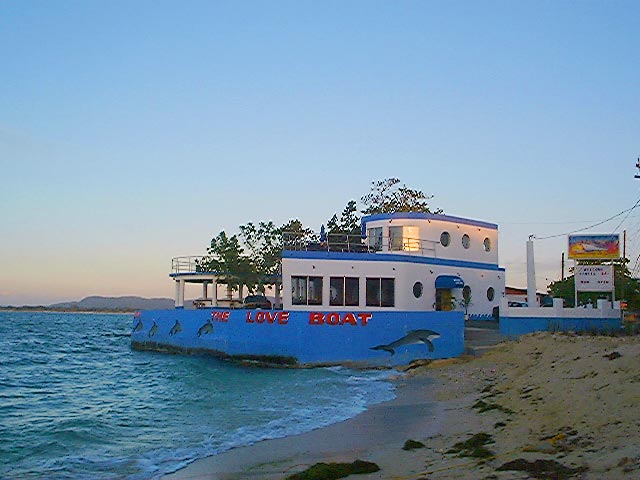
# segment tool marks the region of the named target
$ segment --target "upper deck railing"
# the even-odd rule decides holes
[[[383,252],[409,254],[423,256],[436,257],[436,246],[440,242],[431,240],[403,237],[378,237],[374,239],[364,239],[359,235],[337,234],[328,234],[322,237],[314,233],[285,232],[282,236],[282,249],[289,251],[321,251],[336,252],[369,253],[373,254]],[[170,274],[211,273],[203,269],[199,265],[206,256],[201,255],[173,257]]]
[[[199,256],[186,256],[176,257],[172,258],[171,274],[198,273],[205,272],[198,267],[198,263],[204,258],[204,254]]]
[[[364,239],[359,235],[337,234],[327,234],[322,237],[303,233],[292,233],[284,232],[283,237],[283,250],[304,251],[354,252],[359,253],[368,253],[389,252],[406,253],[418,255],[436,257],[436,245],[441,242],[432,240],[404,237],[396,237],[380,236],[376,238]]]

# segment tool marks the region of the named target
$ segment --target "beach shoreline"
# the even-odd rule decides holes
[[[498,345],[481,356],[437,361],[409,371],[395,379],[397,399],[375,405],[352,419],[303,434],[261,442],[196,461],[164,478],[173,480],[200,479],[283,479],[318,462],[351,462],[358,459],[376,463],[381,471],[352,477],[362,479],[476,479],[481,478],[504,479],[529,478],[527,469],[538,469],[539,478],[625,479],[640,475],[640,410],[637,403],[640,396],[640,338],[540,333]],[[425,447],[409,451],[401,449],[408,439],[422,442]],[[477,440],[475,448],[460,442]]]

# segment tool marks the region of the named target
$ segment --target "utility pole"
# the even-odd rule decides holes
[[[564,276],[565,258],[565,252],[562,252],[561,263],[561,281],[564,282],[565,276]]]

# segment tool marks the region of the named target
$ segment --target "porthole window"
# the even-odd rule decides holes
[[[442,246],[447,247],[450,243],[450,234],[447,232],[442,232],[441,236],[440,237],[440,242]]]
[[[491,240],[487,237],[486,236],[483,243],[485,251],[488,252],[491,250]]]
[[[470,245],[470,239],[469,235],[465,234],[464,234],[462,238],[462,244],[465,249],[468,249]]]
[[[413,286],[413,293],[415,298],[419,298],[422,296],[423,292],[423,286],[421,282],[415,282]]]
[[[468,302],[471,298],[471,289],[467,284],[464,288],[463,286],[462,295],[464,300]]]
[[[494,300],[495,292],[493,287],[489,287],[487,290],[487,298],[489,301],[493,301]]]

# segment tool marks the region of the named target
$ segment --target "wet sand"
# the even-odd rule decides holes
[[[317,462],[366,460],[377,463],[382,470],[376,473],[349,477],[361,479],[530,479],[529,473],[519,470],[497,470],[506,464],[506,468],[537,468],[541,478],[623,479],[640,478],[640,337],[612,338],[543,333],[526,336],[517,341],[500,344],[481,356],[439,361],[411,370],[397,380],[397,399],[373,407],[353,419],[308,433],[259,443],[200,460],[165,478],[174,479],[282,479]],[[484,450],[451,451],[456,443],[468,440],[477,434],[483,434]],[[401,448],[407,439],[424,442],[425,448],[407,451]],[[463,456],[487,453],[487,458]]]

